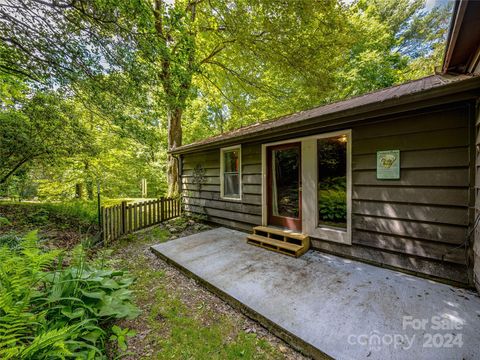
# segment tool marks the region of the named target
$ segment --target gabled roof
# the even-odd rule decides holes
[[[480,89],[480,76],[459,75],[455,76],[447,75],[433,75],[359,96],[281,117],[276,119],[260,122],[196,142],[172,150],[172,154],[178,154],[206,149],[215,146],[222,146],[246,138],[250,140],[261,135],[265,136],[276,131],[301,125],[311,119],[319,122],[363,113],[397,105],[402,105],[419,100],[419,96],[426,99],[465,90]]]

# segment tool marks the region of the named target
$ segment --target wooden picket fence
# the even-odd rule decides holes
[[[124,235],[155,225],[170,219],[180,216],[181,212],[181,204],[179,198],[162,198],[154,200],[131,203],[124,201],[121,204],[107,207],[101,207],[101,218],[102,238],[105,244],[113,241]]]

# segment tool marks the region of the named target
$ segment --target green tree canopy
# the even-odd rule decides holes
[[[6,94],[2,114],[5,119],[15,117],[30,119],[23,108],[8,107],[8,101],[27,104],[26,94],[31,97],[37,92],[62,94],[60,103],[69,104],[81,113],[79,123],[94,140],[97,150],[96,157],[66,157],[54,172],[56,176],[72,167],[91,184],[91,170],[100,166],[99,162],[121,164],[112,160],[114,151],[121,151],[124,159],[133,159],[121,166],[130,167],[137,158],[133,183],[140,176],[166,170],[171,194],[178,189],[175,159],[165,153],[168,149],[241,126],[367,92],[431,73],[434,64],[439,64],[449,17],[449,5],[426,11],[424,0],[360,0],[349,3],[336,0],[318,1],[239,0],[235,1],[178,0],[174,1],[154,0],[5,0],[0,3],[0,90]],[[48,102],[44,102],[44,114],[50,114]],[[5,128],[14,121],[4,121]]]

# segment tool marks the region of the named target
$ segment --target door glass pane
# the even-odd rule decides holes
[[[337,227],[346,228],[347,207],[346,198],[347,151],[347,135],[342,135],[334,137],[317,140],[318,176],[318,193],[319,225],[325,225]]]
[[[272,150],[272,167],[271,171],[272,177],[272,212],[274,216],[278,216],[294,218],[299,218],[299,184],[300,152],[298,147],[293,148]]]

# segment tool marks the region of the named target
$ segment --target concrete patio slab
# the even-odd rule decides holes
[[[153,246],[152,250],[160,256],[176,265],[234,304],[291,343],[317,358],[327,355],[336,359],[410,359],[480,359],[480,297],[474,292],[327,254],[311,251],[297,259],[245,244],[245,233],[224,228],[218,228]]]

